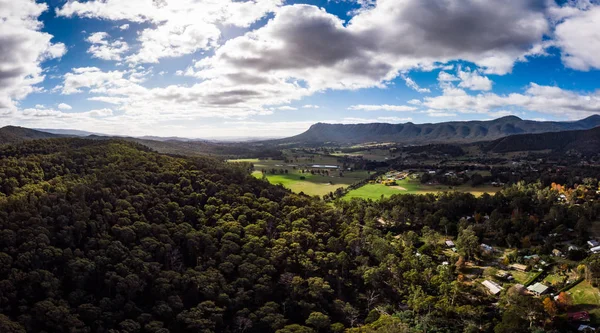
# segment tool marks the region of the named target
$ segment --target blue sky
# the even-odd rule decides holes
[[[68,1],[0,0],[0,48],[6,56],[0,58],[0,125],[76,129],[110,134],[200,137],[279,137],[300,133],[316,122],[354,123],[377,122],[432,122],[491,119],[507,115],[539,120],[577,120],[600,112],[600,3],[588,0],[525,0],[521,1],[435,0],[426,3],[419,0],[244,0],[108,0]]]

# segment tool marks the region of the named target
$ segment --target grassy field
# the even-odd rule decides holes
[[[594,305],[600,307],[600,291],[596,288],[594,288],[588,281],[583,281],[568,291],[573,295],[573,303],[576,305]]]
[[[317,195],[322,196],[331,192],[333,192],[338,188],[342,187],[344,188],[369,176],[366,171],[360,171],[356,172],[348,172],[344,173],[344,177],[334,176],[313,175],[309,173],[301,174],[297,172],[291,172],[287,174],[266,175],[267,180],[273,184],[280,184],[289,189],[297,193],[302,192],[309,195]],[[253,176],[260,179],[264,177],[261,171],[254,171]],[[306,179],[301,179],[302,176]]]
[[[514,278],[517,283],[523,284],[536,274],[535,272],[523,272],[511,270],[510,273]]]
[[[431,185],[421,184],[418,180],[406,179],[397,182],[398,187],[391,187],[378,184],[369,184],[355,190],[349,192],[344,198],[348,200],[352,198],[377,199],[381,198],[381,196],[388,197],[394,194],[419,194],[438,193],[448,191],[455,191],[471,193],[476,196],[480,196],[486,193],[495,194],[500,188],[489,186],[484,186],[472,187],[468,185],[464,185],[452,187],[440,185]]]
[[[359,198],[376,200],[382,197],[388,197],[392,195],[397,194],[405,193],[407,192],[399,189],[381,185],[382,184],[368,184],[350,192],[343,198],[349,200],[353,198]]]
[[[572,295],[574,307],[573,307],[572,311],[582,311],[584,310],[589,312],[592,318],[591,319],[592,324],[598,325],[600,322],[600,291],[596,288],[595,288],[586,281],[583,281],[568,291]]]

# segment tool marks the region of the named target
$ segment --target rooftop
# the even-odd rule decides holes
[[[503,288],[497,284],[491,281],[487,280],[486,280],[482,282],[483,285],[488,288],[491,293],[495,295],[499,293]]]
[[[545,293],[548,289],[548,287],[538,282],[531,286],[527,287],[528,290],[533,292],[537,294],[541,294]]]

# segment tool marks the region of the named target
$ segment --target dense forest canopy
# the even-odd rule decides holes
[[[545,256],[552,250],[554,240],[547,235],[571,228],[579,245],[587,241],[590,223],[599,217],[598,181],[589,179],[575,189],[519,184],[506,189],[494,196],[451,193],[436,195],[399,195],[375,202],[356,199],[327,204],[320,199],[296,194],[247,175],[248,165],[224,163],[210,158],[162,156],[132,142],[76,139],[50,139],[0,147],[0,332],[138,332],[142,333],[197,332],[369,332],[529,332],[531,328],[561,329],[563,322],[545,320],[543,304],[538,299],[507,293],[500,302],[511,303],[510,310],[500,311],[491,304],[498,301],[474,284],[460,282],[459,261],[477,256],[475,247],[481,242],[522,249]],[[441,234],[457,238],[458,255],[447,257],[436,244]]]

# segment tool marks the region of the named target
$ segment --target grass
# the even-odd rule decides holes
[[[399,189],[386,186],[379,184],[368,184],[350,192],[343,198],[349,200],[353,198],[359,198],[376,200],[382,197],[388,197],[392,195],[397,194],[406,193],[406,191],[399,190]]]
[[[554,274],[550,274],[546,276],[546,277],[543,281],[544,284],[549,285],[554,285],[563,281],[564,277],[559,275]]]
[[[432,193],[434,194],[447,191],[456,191],[470,193],[476,196],[480,196],[486,193],[495,194],[500,188],[489,186],[472,187],[468,185],[464,185],[452,187],[441,185],[432,185],[422,184],[417,180],[407,178],[397,182],[397,186],[404,188],[404,190],[379,184],[369,184],[355,190],[351,191],[344,197],[345,199],[358,198],[371,199],[375,200],[381,198],[381,196],[388,197],[394,194],[427,194]]]
[[[514,277],[515,281],[521,284],[523,284],[526,282],[538,272],[526,272],[514,271],[510,271],[510,274]]]
[[[317,195],[322,196],[330,193],[341,187],[344,188],[356,182],[369,177],[367,171],[345,172],[343,177],[339,177],[339,175],[329,176],[315,175],[308,173],[302,174],[296,171],[294,171],[287,174],[267,174],[266,177],[269,182],[273,184],[280,184],[289,189],[297,193],[302,192],[309,195]],[[263,178],[262,171],[254,171],[253,176],[260,179]],[[332,185],[329,184],[331,181]]]
[[[592,286],[588,281],[582,281],[581,283],[569,290],[569,291],[573,297],[573,303],[576,305],[591,305],[600,306],[600,291]]]

